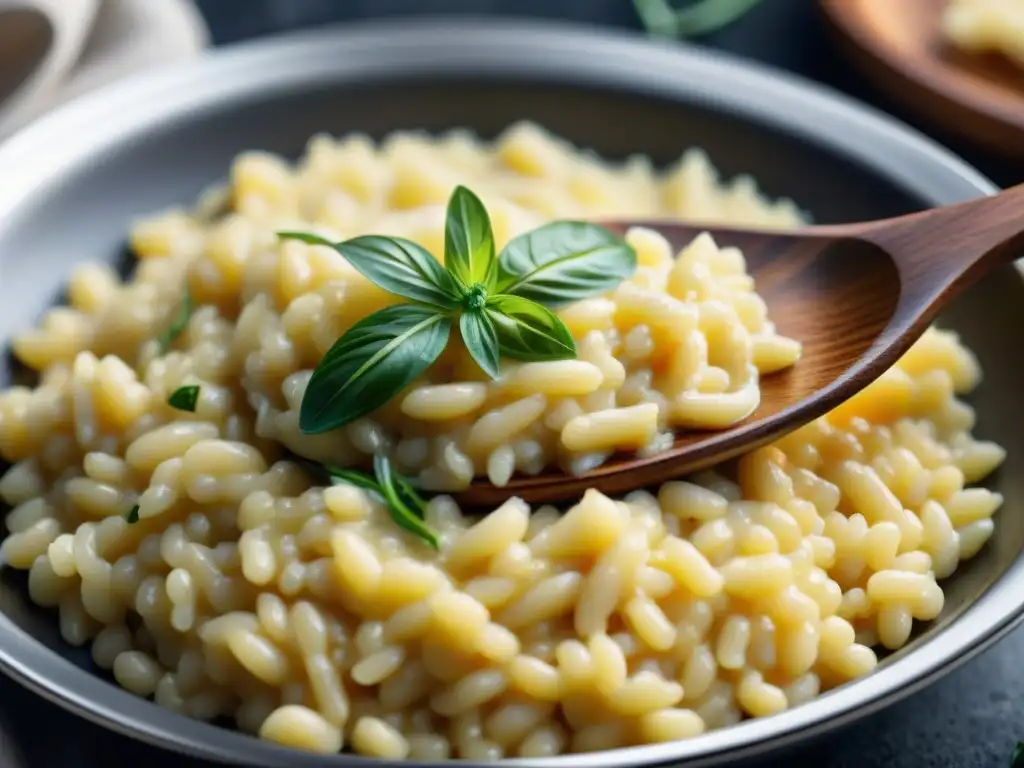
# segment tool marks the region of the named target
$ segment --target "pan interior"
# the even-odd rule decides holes
[[[769,197],[790,197],[822,223],[885,217],[918,209],[930,202],[924,195],[901,189],[874,172],[806,142],[704,104],[642,96],[619,89],[491,77],[448,80],[410,76],[357,84],[343,83],[273,94],[187,113],[108,152],[83,157],[59,184],[29,196],[0,226],[0,333],[6,338],[30,325],[59,297],[74,264],[98,258],[125,264],[125,234],[133,218],[170,205],[188,203],[206,186],[222,177],[235,154],[255,147],[297,158],[309,136],[321,131],[341,135],[358,130],[379,138],[394,130],[440,131],[467,127],[488,138],[520,119],[532,120],[571,141],[614,160],[639,151],[667,164],[690,146],[702,146],[725,177],[750,173]],[[1024,543],[1024,443],[1019,436],[1024,417],[1024,399],[1018,395],[1024,372],[1024,323],[1020,322],[1024,283],[1009,268],[972,289],[943,316],[940,325],[956,330],[978,356],[987,378],[971,400],[978,413],[977,435],[1008,447],[1010,458],[988,485],[1005,495],[1006,503],[997,518],[997,534],[983,551],[945,583],[946,605],[940,619],[922,628],[898,657],[934,639],[1010,567]],[[37,608],[28,600],[25,579],[6,569],[0,582],[0,610],[10,622],[78,667],[97,673],[87,650],[70,648],[60,637],[54,613]],[[0,385],[5,387],[23,375],[10,361],[0,371]]]

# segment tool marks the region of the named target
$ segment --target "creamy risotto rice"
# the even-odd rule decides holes
[[[942,24],[945,35],[956,46],[968,52],[995,52],[1003,54],[1024,68],[1024,5],[1018,0],[950,0],[943,15]]]
[[[483,518],[470,519],[445,495],[431,499],[426,520],[439,533],[439,552],[399,529],[377,499],[350,485],[318,486],[287,454],[354,466],[380,451],[429,488],[458,489],[480,474],[499,484],[553,464],[573,473],[598,465],[614,450],[657,451],[677,428],[726,426],[757,406],[757,378],[794,363],[800,345],[776,334],[739,253],[699,237],[677,257],[653,231],[631,231],[641,268],[613,293],[560,311],[580,347],[579,361],[508,366],[498,383],[487,383],[455,343],[425,379],[377,413],[334,433],[308,437],[297,428],[298,408],[312,367],[348,326],[394,299],[366,281],[330,249],[277,240],[276,230],[303,227],[337,239],[370,232],[409,236],[440,255],[444,203],[455,184],[471,185],[489,207],[500,247],[510,236],[553,218],[678,216],[789,228],[802,221],[792,204],[765,201],[748,178],[724,185],[698,151],[658,175],[643,157],[610,166],[526,124],[511,128],[490,147],[458,132],[436,139],[400,133],[377,145],[365,137],[315,138],[298,166],[253,152],[236,160],[226,192],[212,191],[191,211],[173,211],[143,222],[131,234],[140,265],[127,283],[103,266],[83,266],[72,276],[68,302],[14,342],[17,356],[40,374],[39,384],[0,393],[0,456],[14,464],[0,482],[9,533],[0,550],[5,565],[28,571],[31,599],[59,611],[62,636],[75,646],[91,642],[93,658],[125,688],[196,719],[233,718],[241,730],[302,749],[401,759],[537,757],[678,739],[793,707],[876,666],[876,647],[901,648],[916,621],[933,620],[943,607],[942,580],[985,545],[1001,496],[975,486],[1004,459],[1001,447],[972,438],[973,410],[957,398],[981,377],[976,361],[951,333],[932,329],[879,381],[826,417],[726,467],[614,500],[592,490],[567,511],[509,501]],[[196,308],[166,355],[155,341],[180,309],[186,284]],[[166,400],[182,384],[202,385],[195,413],[176,411]]]

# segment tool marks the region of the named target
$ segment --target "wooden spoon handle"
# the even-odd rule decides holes
[[[923,309],[939,301],[951,298],[979,278],[990,269],[1024,256],[1024,185],[1019,185],[997,195],[978,199],[952,206],[924,211],[907,216],[852,227],[850,234],[879,246],[890,254],[900,273],[902,293],[900,304],[904,306],[915,305]]]

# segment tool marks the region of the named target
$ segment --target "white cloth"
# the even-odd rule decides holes
[[[6,9],[27,6],[35,7],[49,18],[54,37],[46,55],[12,95],[0,103],[0,140],[56,106],[72,98],[144,69],[170,64],[196,57],[209,43],[208,31],[192,0],[0,0],[0,25]]]

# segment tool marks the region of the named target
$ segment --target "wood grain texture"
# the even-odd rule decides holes
[[[1024,158],[1024,70],[997,54],[969,54],[956,49],[946,41],[939,25],[947,0],[819,0],[822,12],[837,40],[854,64],[881,90],[897,101],[953,134],[964,137],[1006,157]]]
[[[735,426],[715,432],[690,431],[679,433],[671,450],[646,458],[625,454],[580,477],[551,473],[532,478],[516,477],[504,489],[479,481],[459,496],[459,501],[470,507],[492,507],[515,495],[533,503],[576,499],[589,487],[614,495],[653,485],[729,459],[767,443],[833,409],[881,375],[922,335],[941,309],[991,268],[1012,261],[1024,251],[1024,184],[993,197],[887,220],[847,225],[815,227],[796,232],[746,231],[651,221],[606,224],[620,233],[633,224],[656,228],[679,250],[701,231],[710,231],[719,245],[740,247],[778,331],[803,343],[803,356],[792,368],[761,378],[761,402],[755,413]]]

